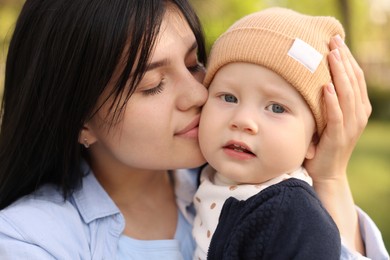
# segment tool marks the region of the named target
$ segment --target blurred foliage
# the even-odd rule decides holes
[[[254,11],[263,9],[266,5],[261,1],[256,0],[252,0],[240,1],[242,0],[216,1],[193,0],[191,1],[196,9],[205,31],[207,49],[209,50],[213,42],[217,39],[219,35],[227,29],[232,23],[240,18],[245,15]]]
[[[20,10],[21,3],[18,4],[10,1],[6,3],[0,2],[0,101],[2,98],[4,79],[5,63],[7,51],[10,39],[11,38],[15,22],[18,14]]]
[[[390,223],[389,219],[390,207],[389,201],[390,201],[390,142],[389,134],[390,132],[390,121],[377,121],[371,120],[366,128],[355,149],[351,158],[348,169],[350,183],[352,191],[356,204],[361,208],[374,220],[381,232],[387,249],[390,251]]]
[[[252,12],[261,10],[268,7],[275,6],[280,6],[290,8],[300,12],[312,15],[334,16],[342,22],[349,35],[354,35],[355,33],[350,30],[350,20],[352,11],[359,17],[366,17],[366,15],[362,15],[363,10],[367,10],[367,5],[366,1],[356,0],[351,1],[347,0],[343,1],[337,0],[319,0],[315,1],[309,0],[265,0],[261,1],[257,0],[249,0],[245,1],[235,0],[215,0],[211,2],[202,0],[191,0],[191,1],[195,7],[204,26],[208,46],[210,47],[217,37],[231,25],[234,21],[243,16]],[[357,26],[361,27],[365,20],[359,18]],[[342,6],[346,6],[346,8],[342,8]]]
[[[368,92],[372,106],[372,112],[371,119],[374,120],[379,120],[386,121],[390,122],[390,91],[387,89],[382,88],[382,87],[371,86],[368,88]],[[388,158],[389,162],[390,160],[390,155]],[[388,133],[390,137],[390,130]],[[387,139],[389,139],[390,140],[389,136]]]

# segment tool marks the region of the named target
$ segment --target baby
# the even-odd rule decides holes
[[[203,109],[199,129],[200,146],[208,164],[201,173],[200,186],[194,198],[197,213],[193,232],[197,245],[194,259],[318,259],[339,259],[341,247],[340,235],[336,225],[317,197],[311,185],[311,179],[302,165],[305,159],[311,159],[315,156],[317,142],[326,124],[322,92],[324,86],[332,81],[327,61],[328,44],[331,37],[337,35],[344,37],[343,26],[333,17],[313,17],[282,8],[271,8],[244,17],[231,26],[216,42],[212,48],[205,83],[209,90],[209,97]]]

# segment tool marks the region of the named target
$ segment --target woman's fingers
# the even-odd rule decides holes
[[[355,116],[356,111],[355,110],[355,94],[353,89],[351,85],[350,78],[348,75],[342,59],[340,50],[337,48],[331,51],[328,58],[332,74],[333,82],[335,87],[339,102],[338,106],[342,112],[343,117],[342,118],[344,126],[346,125],[346,121],[352,120]]]
[[[365,110],[367,116],[371,115],[372,108],[369,100],[366,83],[363,70],[360,67],[351,53],[349,49],[350,48],[345,47],[344,49],[346,54],[354,72],[357,82],[357,87],[359,87],[359,92],[361,100],[364,106],[364,112]]]
[[[333,39],[330,44],[332,45],[334,41],[334,43],[337,47],[339,50],[344,67],[352,87],[355,93],[355,97],[360,100],[360,90],[358,85],[356,76],[355,72],[351,63],[351,58],[353,59],[352,55],[348,55],[350,54],[349,50],[340,36],[336,35]]]
[[[356,118],[358,122],[358,127],[363,129],[367,123],[368,118],[371,113],[372,109],[368,96],[366,84],[363,71],[358,64],[348,48],[339,36],[337,36],[332,38],[330,42],[330,46],[332,50],[338,49],[340,54],[341,59],[346,73],[349,79],[350,85],[354,93],[355,111]],[[337,92],[341,91],[340,90],[335,83]]]
[[[341,137],[343,133],[343,114],[339,104],[339,101],[335,91],[334,84],[330,83],[324,87],[324,95],[325,103],[327,114],[327,126],[325,130],[324,135],[328,136],[336,142],[340,142]]]
[[[356,103],[361,102],[359,97],[355,97],[360,95],[353,84],[356,82],[354,74],[345,54],[341,46],[340,48],[338,44],[335,49],[332,50],[329,56],[329,61],[333,78],[333,80],[340,103],[340,106],[342,110],[344,115],[355,115]],[[332,47],[334,42],[338,43],[336,40],[330,42]]]

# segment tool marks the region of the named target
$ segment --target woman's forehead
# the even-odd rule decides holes
[[[193,33],[189,26],[187,21],[181,11],[175,6],[171,4],[168,4],[164,15],[163,18],[160,31],[160,37],[163,36],[165,31],[167,30],[171,30],[175,32],[177,34],[182,37],[187,37],[189,33],[190,34],[194,34]]]

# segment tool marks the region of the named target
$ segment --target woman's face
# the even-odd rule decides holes
[[[125,167],[125,169],[160,170],[196,167],[205,162],[198,144],[198,125],[201,109],[207,98],[207,91],[201,83],[204,76],[204,69],[197,59],[197,46],[194,34],[179,12],[168,8],[163,20],[159,35],[146,73],[135,92],[128,101],[121,121],[109,129],[104,122],[110,102],[106,102],[102,109],[86,124],[83,130],[90,144],[91,160],[97,161],[101,164],[108,165],[113,170]]]

